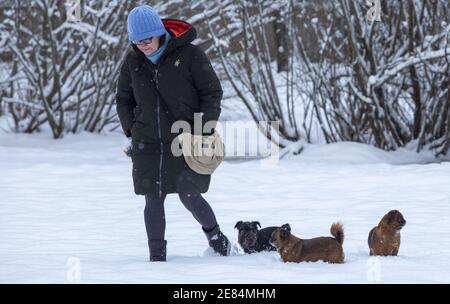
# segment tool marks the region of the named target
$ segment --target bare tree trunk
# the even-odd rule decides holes
[[[282,16],[280,10],[275,10],[272,14],[274,20],[272,26],[273,26],[275,45],[276,56],[277,66],[277,73],[286,72],[289,70],[290,44],[288,34],[288,29],[286,24],[286,20],[285,16]]]

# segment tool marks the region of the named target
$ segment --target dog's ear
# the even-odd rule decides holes
[[[258,230],[258,225],[260,229],[261,227],[261,223],[260,225],[259,221],[253,221],[252,223],[256,230]]]
[[[286,230],[290,232],[291,232],[291,228],[289,224],[287,223],[281,226],[282,231],[283,230]]]
[[[280,231],[280,236],[282,240],[283,240],[287,239],[290,236],[291,232],[291,228],[289,224],[285,224],[281,226]]]
[[[236,229],[240,230],[242,228],[243,222],[244,221],[238,221],[234,227]]]

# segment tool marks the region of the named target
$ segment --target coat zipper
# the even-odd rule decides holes
[[[159,170],[159,197],[162,197],[162,172],[163,150],[163,146],[161,130],[160,111],[160,102],[159,93],[158,78],[158,74],[159,64],[158,64],[155,70],[155,74],[154,79],[156,87],[157,95],[157,117],[158,133],[160,144],[160,149]]]

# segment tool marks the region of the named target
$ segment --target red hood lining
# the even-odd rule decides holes
[[[162,21],[164,26],[168,29],[173,33],[174,33],[175,37],[179,37],[181,36],[189,30],[189,29],[193,26],[183,21],[171,19],[163,19]]]

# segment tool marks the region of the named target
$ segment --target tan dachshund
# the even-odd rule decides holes
[[[281,257],[284,262],[315,262],[320,260],[331,263],[344,263],[344,254],[342,245],[344,240],[344,232],[342,224],[338,223],[334,223],[331,227],[331,234],[335,237],[321,237],[310,239],[301,239],[291,234],[291,228],[289,224],[285,224],[273,232],[270,241],[277,249]]]
[[[377,226],[372,229],[369,233],[368,239],[368,243],[370,250],[370,255],[391,256],[396,256],[398,253],[400,245],[400,230],[405,226],[406,222],[402,214],[397,210],[392,210],[385,215]]]

